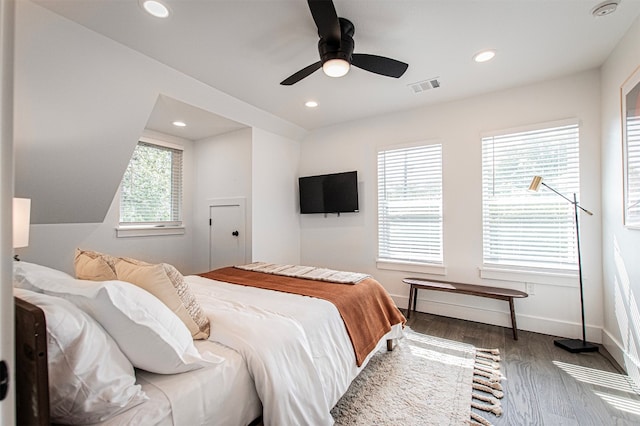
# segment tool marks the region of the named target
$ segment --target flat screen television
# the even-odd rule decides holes
[[[324,213],[333,213],[356,212],[359,210],[358,199],[358,183],[356,171],[338,173],[303,177],[299,177],[299,187],[300,209],[301,214]]]

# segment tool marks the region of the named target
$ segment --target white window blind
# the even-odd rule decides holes
[[[626,136],[627,140],[626,153],[626,175],[627,183],[626,206],[626,226],[640,227],[640,115],[633,116],[627,115],[627,121]],[[640,112],[635,113],[640,114]]]
[[[182,185],[182,150],[152,144],[144,142],[138,142],[124,176],[121,184],[120,225],[126,226],[135,225],[152,225],[181,226]]]
[[[441,143],[403,148],[378,151],[378,260],[443,264],[442,237],[442,152]]]
[[[579,200],[579,125],[574,122],[535,130],[491,136],[482,138],[483,174],[483,256],[485,265],[502,265],[519,267],[570,270],[577,269],[577,256],[573,205],[544,186],[536,193],[527,191],[533,176],[542,176],[545,183],[572,200],[575,192]]]

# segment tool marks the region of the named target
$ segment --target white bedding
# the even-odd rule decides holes
[[[168,375],[156,374],[140,370],[135,371],[137,378],[149,400],[101,424],[105,426],[131,426],[150,425],[165,426],[202,425],[245,426],[261,415],[262,407],[243,357],[234,350],[210,341],[195,341],[198,351],[207,351],[226,358],[224,363],[179,374]]]
[[[185,280],[211,322],[211,340],[233,348],[243,355],[263,405],[263,419],[265,426],[308,425],[332,425],[331,409],[348,388],[351,382],[366,364],[373,351],[359,369],[356,365],[355,354],[343,322],[337,309],[332,303],[321,299],[225,283],[196,276],[186,276]],[[402,336],[401,325],[397,325],[380,341],[379,346],[384,345],[387,338],[398,338]]]
[[[378,347],[368,356],[361,368],[357,367],[354,351],[343,322],[337,309],[332,303],[321,299],[226,283],[195,276],[186,276],[185,279],[204,312],[211,320],[211,335],[209,341],[196,341],[196,346],[200,352],[208,351],[225,358],[224,363],[180,374],[164,375],[137,370],[137,378],[150,400],[111,419],[104,426],[139,425],[181,426],[188,425],[245,426],[261,415],[265,426],[311,425],[315,426],[334,425],[330,411],[374,353],[385,345],[387,339],[403,337],[400,323],[380,340]]]

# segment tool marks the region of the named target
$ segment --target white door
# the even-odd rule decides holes
[[[239,203],[210,205],[210,260],[209,265],[211,270],[227,266],[241,265],[246,263],[245,252],[245,229],[244,206]]]

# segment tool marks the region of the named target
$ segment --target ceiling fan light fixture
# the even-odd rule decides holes
[[[140,4],[145,11],[155,17],[162,18],[167,18],[169,15],[169,11],[168,7],[161,2],[157,0],[141,0]]]
[[[341,77],[347,74],[350,68],[349,62],[343,59],[330,59],[323,63],[322,67],[324,72],[327,76],[334,77]]]

